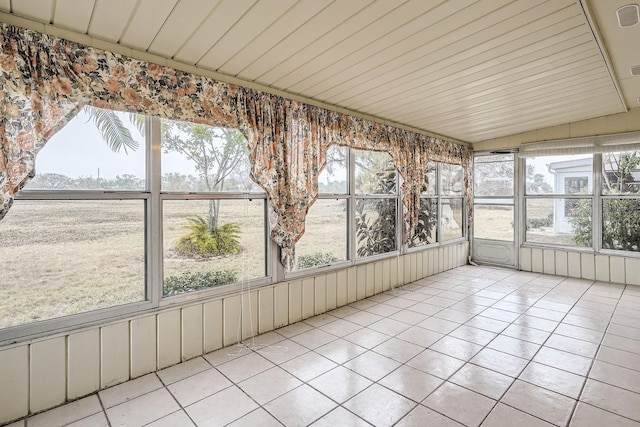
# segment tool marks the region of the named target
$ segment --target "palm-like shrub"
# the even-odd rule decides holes
[[[185,235],[181,236],[176,243],[175,248],[177,253],[183,256],[190,257],[208,257],[235,254],[239,253],[241,248],[239,241],[240,228],[238,224],[234,223],[229,223],[217,226],[214,230],[210,225],[209,221],[205,218],[199,215],[195,215],[187,218],[188,224],[183,227],[189,231]]]

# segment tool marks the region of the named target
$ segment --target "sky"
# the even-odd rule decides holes
[[[72,178],[87,177],[111,179],[118,175],[131,174],[141,178],[145,177],[145,161],[144,138],[130,122],[127,113],[117,113],[130,130],[135,140],[139,142],[139,148],[135,151],[115,153],[107,146],[94,124],[82,110],[75,118],[51,138],[36,157],[36,173],[56,173],[65,175]],[[162,163],[162,173],[177,172],[187,175],[196,175],[192,162],[175,153],[163,154]]]

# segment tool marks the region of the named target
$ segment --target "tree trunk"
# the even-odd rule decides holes
[[[220,205],[220,200],[210,200],[209,203],[208,222],[210,231],[214,234],[216,233],[218,226],[219,211]]]

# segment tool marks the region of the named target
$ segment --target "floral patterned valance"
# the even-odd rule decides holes
[[[403,179],[405,236],[412,236],[418,221],[419,200],[429,160],[463,165],[466,169],[465,180],[468,199],[470,195],[471,151],[468,147],[269,94],[112,53],[30,30],[2,23],[0,27],[0,108],[3,112],[0,128],[0,220],[8,212],[15,196],[34,174],[35,158],[48,139],[86,105],[151,115],[224,127],[238,128],[247,138],[253,179],[266,191],[271,209],[269,217],[272,237],[282,249],[283,264],[291,265],[295,244],[304,232],[304,223],[307,211],[318,195],[318,177],[326,162],[326,149],[335,144],[390,153]]]

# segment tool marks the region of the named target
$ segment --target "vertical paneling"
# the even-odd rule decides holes
[[[568,270],[567,251],[555,251],[555,269],[556,275],[564,276],[568,276]]]
[[[520,250],[520,269],[523,271],[531,271],[532,269],[531,258],[531,248],[525,247],[521,247]]]
[[[609,256],[605,255],[595,255],[595,279],[601,281],[610,281],[610,275]]]
[[[157,361],[156,340],[157,336],[156,329],[156,316],[154,315],[132,320],[130,326],[130,345],[131,353],[130,360],[131,364],[130,367],[131,377],[134,378],[157,370]]]
[[[420,279],[428,276],[429,253],[429,251],[428,250],[420,253],[421,258],[422,256],[421,265],[421,274]]]
[[[181,360],[187,360],[203,354],[203,308],[202,304],[186,307],[182,309],[181,336],[182,339]]]
[[[157,332],[158,338],[158,370],[178,363],[181,361],[180,355],[181,343],[180,331],[181,318],[180,314],[181,310],[172,310],[165,312],[159,313],[157,317],[158,321],[158,328]]]
[[[386,259],[382,261],[382,290],[387,292],[390,288],[390,262],[392,262],[388,259]]]
[[[298,321],[302,320],[302,281],[294,281],[289,283],[289,287],[288,310],[289,323],[294,323]]]
[[[335,272],[331,272],[326,275],[326,310],[329,311],[335,309],[337,306],[337,275]]]
[[[341,270],[336,273],[336,302],[338,307],[341,307],[347,304],[348,300],[347,292],[348,290],[348,270]]]
[[[326,312],[327,308],[327,281],[325,275],[322,275],[315,277],[315,289],[314,310],[314,314],[317,315]]]
[[[570,277],[579,278],[581,277],[581,260],[580,253],[572,252],[568,252],[568,274]]]
[[[374,281],[374,293],[377,294],[382,292],[383,290],[383,284],[382,286],[383,280],[382,276],[383,268],[383,261],[379,261],[374,264],[373,283]]]
[[[389,263],[390,269],[389,273],[390,287],[392,289],[399,285],[398,270],[399,262],[399,258],[397,257],[389,259]]]
[[[68,336],[67,379],[67,399],[72,400],[91,393],[98,389],[100,385],[100,332],[98,328],[73,334]]]
[[[427,251],[428,253],[427,271],[427,275],[430,276],[435,274],[437,261],[435,258],[435,255],[436,251],[432,249],[431,249]]]
[[[625,258],[625,262],[626,282],[628,284],[636,285],[640,285],[640,259],[636,258]]]
[[[610,280],[615,283],[626,283],[625,276],[625,258],[616,256],[610,256]]]
[[[531,267],[533,272],[542,273],[543,273],[543,250],[541,249],[536,248],[532,248],[531,253]]]
[[[356,301],[357,297],[357,267],[352,267],[347,270],[347,303],[351,303]]]
[[[259,290],[258,295],[258,332],[262,333],[270,331],[274,329],[274,287],[266,287]]]
[[[129,322],[123,322],[105,326],[100,329],[100,333],[101,345],[100,344],[101,357],[100,374],[101,388],[106,388],[125,381],[129,379],[129,356],[130,352],[129,343]]]
[[[30,412],[37,412],[60,404],[64,402],[66,397],[66,337],[60,337],[31,344],[30,353]]]
[[[583,253],[581,256],[581,277],[585,279],[594,280],[595,278],[595,258],[593,254],[588,254]]]
[[[215,300],[203,304],[203,313],[204,317],[203,324],[204,346],[204,352],[207,353],[223,347],[223,307],[222,300]]]
[[[287,283],[283,283],[274,287],[274,328],[279,328],[288,324],[289,324],[289,287]]]
[[[241,295],[242,339],[246,339],[254,336],[258,334],[258,295],[257,291],[248,291],[250,292],[245,292]]]
[[[313,277],[303,279],[302,284],[302,318],[305,319],[312,317],[314,315],[315,305],[315,282]]]
[[[360,265],[356,267],[356,300],[360,300],[365,298],[367,290],[366,291],[367,283],[367,272],[366,265]]]
[[[24,345],[0,351],[0,388],[0,424],[25,416],[28,412],[29,388],[29,346]]]
[[[375,263],[367,263],[366,266],[366,270],[365,287],[366,297],[374,296],[375,292]]]
[[[443,271],[443,260],[444,262],[443,248],[437,248],[436,250],[437,264],[436,272],[439,273]]]
[[[223,345],[227,346],[235,343],[241,340],[241,308],[242,300],[240,295],[226,297],[223,301]]]
[[[543,249],[543,270],[544,274],[548,274],[552,275],[555,274],[555,251],[551,249]]]
[[[401,257],[402,261],[402,282],[403,284],[407,284],[411,282],[411,254],[407,255],[405,255]]]

